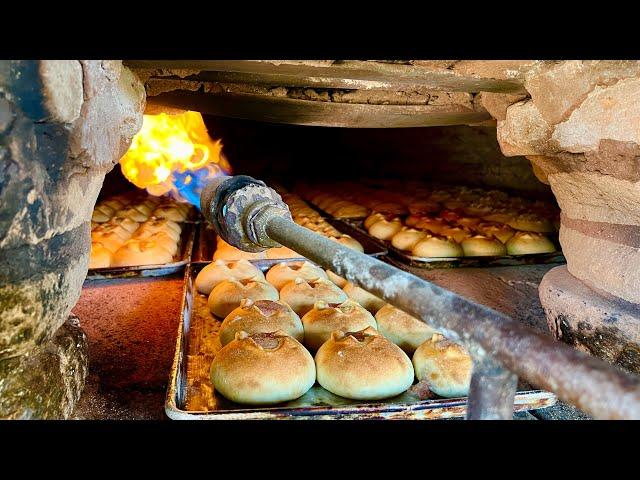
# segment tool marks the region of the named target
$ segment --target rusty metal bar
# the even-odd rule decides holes
[[[269,237],[333,271],[439,330],[450,339],[465,346],[476,362],[490,360],[539,387],[555,392],[559,398],[580,408],[597,418],[610,419],[640,419],[640,379],[539,333],[490,308],[476,303],[409,273],[343,246],[296,224],[288,218],[273,213],[277,209],[267,209],[263,215],[254,219],[256,231],[265,233]],[[485,418],[489,415],[505,416],[507,389],[495,388],[503,378],[510,382],[509,395],[512,401],[513,379],[497,371],[490,375],[483,368],[476,374],[470,400],[473,417]],[[491,388],[484,389],[483,382],[487,382]],[[473,398],[479,392],[480,398]]]
[[[516,393],[518,380],[517,376],[489,359],[474,361],[468,402],[467,419],[472,420],[504,420],[513,418],[514,397]]]

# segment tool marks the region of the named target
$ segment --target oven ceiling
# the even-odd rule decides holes
[[[479,100],[479,92],[518,94],[525,92],[519,72],[520,67],[534,63],[530,61],[499,61],[411,60],[395,61],[373,60],[369,61],[351,60],[166,60],[137,60],[124,62],[144,80],[148,101],[148,114],[170,108],[189,109],[220,116],[277,123],[354,128],[388,128],[478,124],[491,121],[491,117]]]

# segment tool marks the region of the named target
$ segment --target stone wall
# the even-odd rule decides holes
[[[525,155],[532,163],[537,177],[550,185],[562,210],[560,239],[567,262],[566,272],[556,273],[544,283],[545,291],[540,294],[553,331],[562,332],[556,325],[567,324],[565,330],[573,328],[581,333],[573,338],[586,338],[584,332],[595,332],[594,325],[605,320],[593,318],[593,312],[600,311],[615,331],[617,319],[624,318],[616,337],[622,343],[636,337],[640,317],[640,285],[640,61],[546,61],[533,64],[522,76],[528,97],[495,95],[491,99],[495,105],[484,105],[498,120],[498,140],[503,153],[508,156]],[[611,359],[612,355],[597,343],[597,335],[588,334],[583,347],[595,354]],[[640,372],[640,361],[636,360],[635,369]],[[602,304],[615,311],[604,312]]]
[[[4,268],[0,270],[0,418],[52,418],[68,416],[72,405],[82,388],[86,371],[86,341],[77,325],[61,329],[78,298],[87,270],[90,245],[90,217],[105,175],[126,151],[133,136],[141,126],[145,100],[144,90],[139,80],[118,61],[0,61],[0,262]],[[48,373],[46,382],[35,379],[23,372],[35,366]]]

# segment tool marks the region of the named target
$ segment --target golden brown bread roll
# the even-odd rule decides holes
[[[483,216],[482,218],[487,221],[508,224],[513,221],[518,214],[516,211],[510,209],[504,208],[494,208],[490,213]]]
[[[377,212],[379,213],[374,213],[368,216],[364,221],[364,226],[367,230],[375,223],[381,220],[385,220],[386,216],[381,213]]]
[[[371,225],[368,230],[369,234],[374,237],[383,240],[389,240],[399,231],[400,231],[403,225],[401,219],[394,219],[390,221],[384,219],[376,222]]]
[[[442,229],[440,235],[451,238],[458,243],[460,243],[464,240],[469,238],[473,236],[473,232],[469,229],[465,227],[455,225],[457,226],[449,226]]]
[[[418,222],[415,226],[416,229],[420,229],[429,231],[433,234],[439,234],[444,229],[449,227],[449,224],[443,219],[439,217],[431,218],[425,217]]]
[[[359,400],[375,400],[396,396],[408,389],[413,384],[414,374],[411,361],[403,351],[372,328],[370,327],[358,332],[334,332],[331,336],[319,349],[315,357],[318,384],[332,393],[347,398]]]
[[[166,250],[173,256],[178,253],[178,243],[170,235],[163,231],[153,232],[148,231],[140,229],[131,237],[139,240],[151,240],[157,242],[160,246]]]
[[[213,256],[213,260],[238,260],[242,259],[251,260],[255,260],[266,259],[266,252],[245,252],[225,242],[221,237],[217,237],[217,246]]]
[[[144,213],[133,207],[129,206],[116,212],[115,216],[117,217],[128,218],[136,222],[141,223],[146,221],[149,217],[149,215]]]
[[[428,235],[416,244],[412,250],[412,255],[415,256],[425,258],[439,258],[462,257],[464,253],[461,246],[452,239],[436,235]]]
[[[548,220],[538,215],[530,213],[524,213],[515,217],[510,221],[506,223],[515,230],[542,233],[548,233],[556,231],[553,224]]]
[[[349,299],[340,304],[329,304],[323,301],[319,301],[315,303],[313,308],[302,317],[302,323],[304,327],[304,344],[311,351],[316,351],[326,341],[330,338],[332,332],[337,330],[352,331],[359,331],[369,327],[377,328],[376,322],[372,315],[358,303]]]
[[[246,260],[230,261],[216,260],[203,268],[198,274],[195,281],[195,286],[198,292],[209,295],[214,287],[223,281],[231,279],[244,280],[255,279],[261,281],[266,280],[262,271]]]
[[[343,290],[349,297],[357,302],[361,305],[373,315],[375,315],[378,310],[384,306],[386,302],[374,295],[350,282],[348,282],[343,288]]]
[[[286,246],[281,246],[283,247],[278,247],[270,248],[266,250],[266,259],[279,259],[294,258],[298,258],[302,257],[301,255]]]
[[[465,256],[502,256],[506,255],[506,248],[500,241],[495,238],[482,235],[476,235],[462,241],[461,244]]]
[[[103,223],[109,221],[111,217],[112,216],[101,211],[97,209],[93,211],[91,221],[97,223]]]
[[[103,200],[100,204],[105,205],[111,209],[112,209],[113,213],[125,207],[124,203],[119,200],[115,198],[110,198],[112,199]]]
[[[285,262],[277,264],[270,268],[266,275],[266,280],[273,285],[276,289],[281,290],[284,285],[294,280],[298,277],[308,281],[316,280],[320,278],[327,279],[326,273],[320,268],[307,261],[299,261],[297,262]]]
[[[507,225],[503,224],[488,222],[483,222],[477,225],[478,231],[487,236],[492,236],[496,238],[504,244],[514,235],[515,231]]]
[[[433,335],[436,331],[425,323],[401,310],[396,308],[389,304],[387,304],[376,313],[375,317],[378,327],[378,331],[385,337],[398,346],[409,355],[412,355],[416,349]]]
[[[302,343],[304,339],[304,329],[301,321],[297,314],[286,304],[278,301],[268,300],[259,300],[243,299],[238,307],[232,311],[226,316],[219,329],[219,336],[222,346],[226,345],[234,339],[237,332],[244,331],[249,334],[264,333],[279,331],[284,334],[289,335]]]
[[[426,381],[430,389],[439,396],[450,398],[468,395],[472,370],[472,359],[463,347],[448,340],[439,334],[434,334],[431,338],[417,348],[412,359],[417,379]]]
[[[92,242],[91,246],[89,266],[90,269],[101,268],[106,268],[110,267],[112,258],[112,252],[106,248],[99,242]]]
[[[347,247],[360,252],[364,254],[364,249],[360,242],[348,235],[341,233],[339,237],[332,237],[331,239],[336,241]]]
[[[110,251],[114,253],[122,246],[125,240],[123,240],[121,232],[111,231],[95,231],[91,233],[91,238],[93,242],[97,242],[101,244]]]
[[[332,209],[332,215],[336,218],[362,218],[366,217],[369,213],[369,209],[361,205],[355,204],[348,205],[344,205],[334,209]]]
[[[140,203],[134,204],[133,203],[132,208],[149,217],[155,205],[151,204],[142,202]]]
[[[391,239],[391,244],[396,248],[403,250],[410,251],[414,247],[416,243],[426,236],[426,235],[423,231],[412,228],[406,227],[402,227],[402,229],[395,234]]]
[[[132,234],[139,228],[140,224],[128,218],[114,217],[104,224],[102,225],[107,225],[117,227],[129,233],[127,234]]]
[[[154,217],[150,217],[148,220],[141,224],[140,229],[151,232],[164,232],[171,236],[177,243],[180,239],[180,236],[182,229],[179,224],[170,220]]]
[[[312,309],[315,302],[322,300],[328,303],[338,304],[347,300],[347,294],[333,283],[327,279],[321,279],[313,280],[308,282],[299,277],[292,281],[286,283],[282,288],[280,292],[281,300],[286,303],[301,317],[305,315],[308,311]]]
[[[269,334],[265,333],[249,335],[245,332],[238,332],[234,340],[227,344],[216,354],[211,367],[211,381],[216,391],[234,402],[244,404],[274,404],[296,399],[306,393],[315,383],[316,373],[314,361],[309,352],[296,340],[290,336],[276,333]]]
[[[129,239],[113,254],[112,266],[116,267],[161,264],[169,263],[173,260],[173,256],[159,244],[152,240]]]
[[[214,287],[211,292],[208,299],[208,306],[211,312],[216,316],[223,319],[232,311],[239,306],[242,299],[261,300],[279,300],[278,291],[270,284],[266,282],[251,279],[238,281],[234,279],[229,279],[221,282]]]
[[[540,253],[551,253],[556,251],[555,245],[543,234],[532,232],[516,232],[512,238],[506,243],[506,248],[509,255],[537,254]]]

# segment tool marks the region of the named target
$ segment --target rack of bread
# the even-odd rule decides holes
[[[559,251],[553,240],[559,227],[559,209],[549,202],[528,199],[498,190],[449,185],[429,185],[413,182],[406,184],[401,192],[395,182],[379,182],[375,187],[343,182],[327,185],[301,186],[297,189],[308,200],[322,210],[342,220],[350,221],[374,238],[412,260],[449,259],[464,257],[498,257],[553,253]]]
[[[168,264],[180,260],[185,224],[192,214],[192,207],[185,203],[181,203],[166,197],[155,197],[142,192],[119,195],[99,201],[94,208],[91,224],[91,238],[90,269],[107,269]]]

